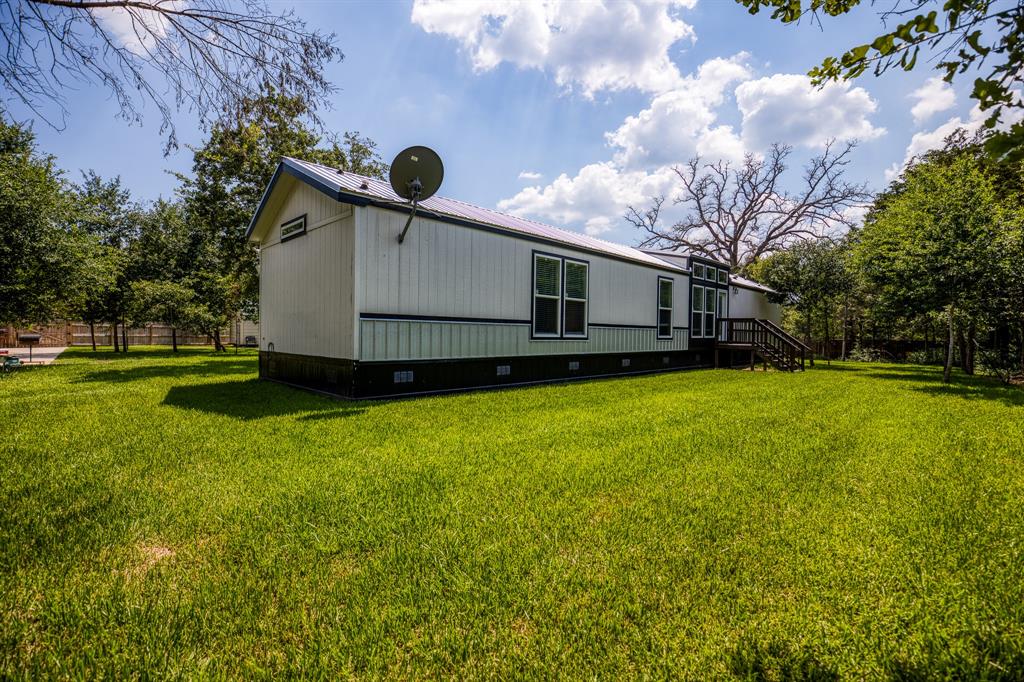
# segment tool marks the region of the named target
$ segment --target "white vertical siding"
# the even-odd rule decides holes
[[[351,359],[355,357],[355,303],[354,284],[355,224],[352,207],[338,202],[303,183],[290,183],[291,187],[279,186],[276,191],[288,191],[261,241],[260,264],[260,348],[265,351],[271,342],[276,352]],[[306,234],[281,243],[279,236],[279,224],[306,214]]]
[[[730,285],[729,316],[735,318],[749,318],[768,319],[778,324],[781,323],[781,306],[770,302],[764,293],[743,287]]]
[[[591,325],[588,340],[531,340],[528,325],[377,321],[367,319],[359,323],[359,359],[471,357],[654,350],[684,350],[689,306],[688,275],[596,255],[420,217],[415,219],[403,244],[396,242],[407,217],[401,213],[370,207],[357,209],[356,311],[379,315],[447,317],[511,321],[531,320],[533,252],[537,251],[589,261],[589,320]],[[667,277],[675,280],[673,312],[674,340],[656,340],[658,277]],[[613,329],[599,325],[625,325],[634,329]]]

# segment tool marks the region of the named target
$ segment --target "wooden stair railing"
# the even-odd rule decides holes
[[[805,369],[805,361],[810,349],[770,321],[756,318],[727,318],[718,320],[717,344],[723,347],[748,348],[779,370],[792,372]]]

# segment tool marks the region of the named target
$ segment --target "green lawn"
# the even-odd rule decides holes
[[[0,380],[0,678],[288,674],[387,677],[898,677],[1021,678],[1024,674],[1024,392],[965,377],[945,388],[934,368],[844,364],[798,374],[701,371],[389,402],[341,402],[257,380],[255,355],[133,350],[127,359],[75,349],[52,367],[27,369]]]

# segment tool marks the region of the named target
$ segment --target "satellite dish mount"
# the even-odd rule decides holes
[[[402,244],[417,210],[419,201],[432,197],[440,186],[443,179],[444,171],[440,157],[431,149],[421,146],[413,146],[404,150],[397,155],[391,165],[390,174],[390,183],[396,194],[407,201],[411,202],[412,208],[404,228],[398,238],[398,243]]]

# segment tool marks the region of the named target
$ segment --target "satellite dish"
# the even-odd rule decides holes
[[[443,164],[438,154],[428,147],[422,146],[412,146],[399,153],[392,162],[390,172],[390,183],[396,194],[406,200],[412,202],[412,210],[405,226],[397,240],[402,243],[414,217],[419,201],[424,200],[434,195],[442,183],[444,174]]]

